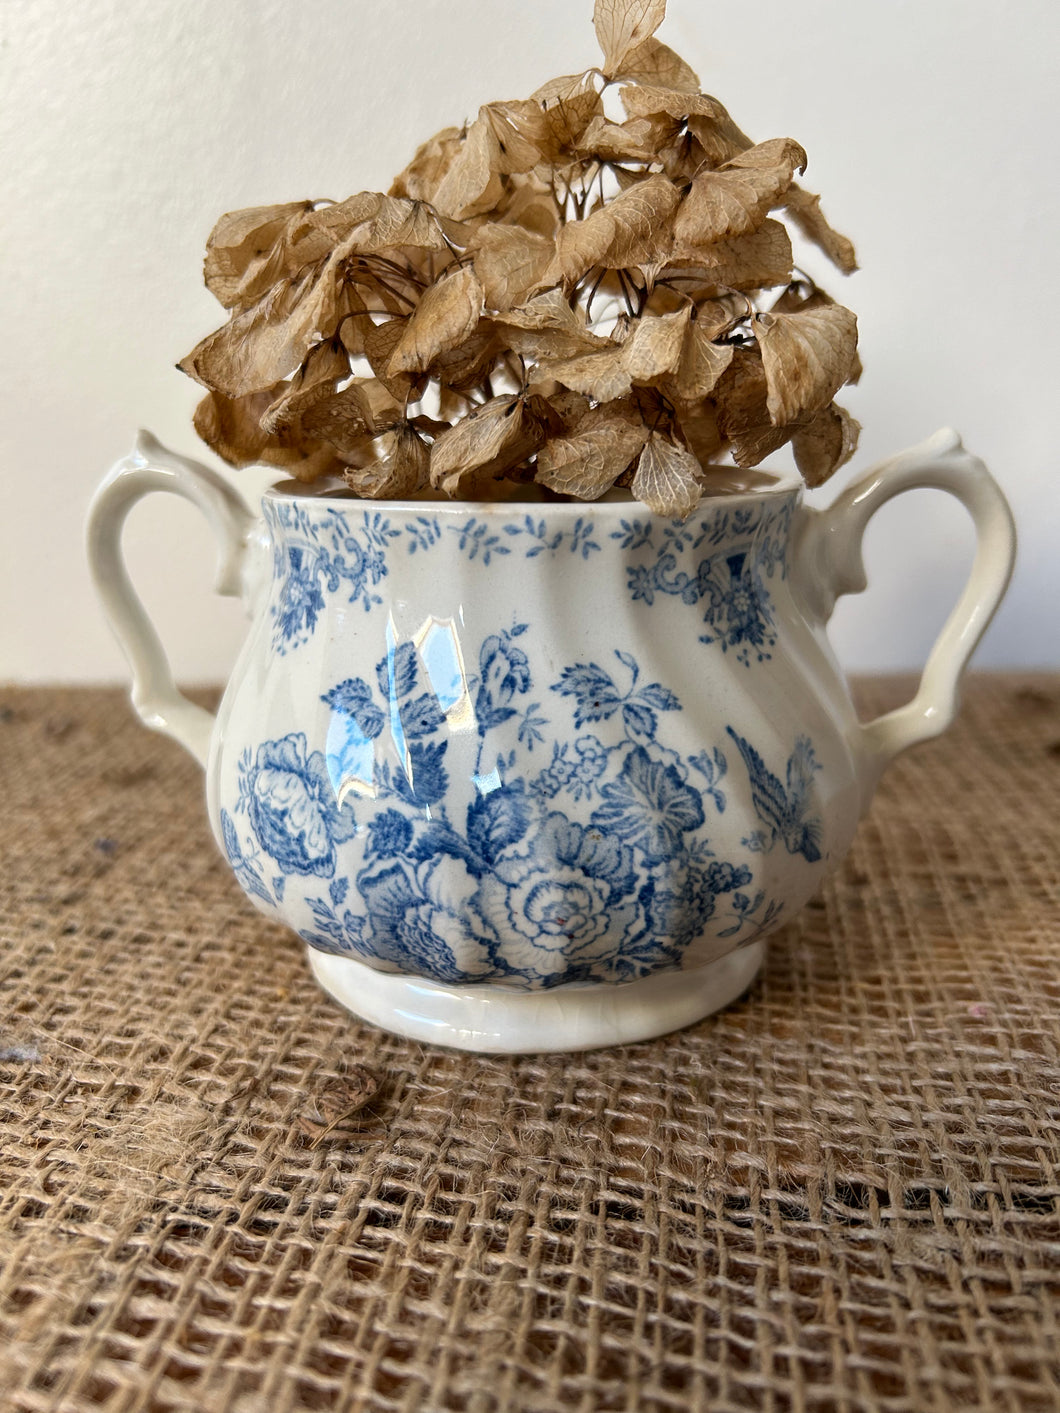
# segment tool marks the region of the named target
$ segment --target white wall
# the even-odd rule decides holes
[[[189,422],[197,389],[172,366],[222,315],[200,284],[202,246],[216,215],[239,206],[386,186],[419,140],[492,98],[524,96],[544,79],[595,60],[590,0],[299,0],[6,0],[0,11],[0,152],[3,162],[0,471],[0,679],[120,679],[125,668],[93,601],[82,559],[81,526],[90,491],[142,423],[175,448],[203,456]],[[1057,497],[1053,418],[1058,368],[1056,106],[1060,21],[1052,0],[1001,6],[994,0],[739,0],[673,0],[662,35],[699,68],[702,79],[755,138],[794,135],[811,154],[807,184],[824,194],[826,212],[858,245],[863,271],[828,285],[859,314],[865,379],[845,400],[866,428],[855,469],[950,422],[991,466],[1011,497],[1021,529],[1021,560],[1010,596],[977,659],[983,667],[1058,663]],[[867,542],[871,593],[841,606],[835,625],[840,654],[853,669],[917,665],[953,598],[971,550],[963,511],[935,493],[921,493],[883,511]],[[193,509],[168,497],[135,511],[127,538],[131,563],[184,679],[223,677],[242,629],[238,606],[210,597],[213,548]],[[260,473],[232,473],[248,495],[264,483]]]

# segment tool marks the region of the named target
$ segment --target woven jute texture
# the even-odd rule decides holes
[[[579,1056],[484,1059],[398,1040],[355,1021],[315,989],[298,941],[246,905],[208,835],[198,770],[177,746],[140,729],[119,692],[0,690],[0,1408],[23,1411],[287,1413],[291,1410],[911,1410],[1056,1411],[1060,1399],[1060,678],[979,677],[970,684],[959,726],[890,770],[846,864],[797,920],[776,936],[759,982],[730,1010],[664,1040]],[[909,685],[891,680],[862,685],[867,710],[895,704]]]

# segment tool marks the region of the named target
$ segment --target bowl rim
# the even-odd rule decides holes
[[[503,517],[529,514],[570,519],[589,514],[602,514],[618,518],[631,515],[669,520],[677,517],[660,516],[626,491],[611,492],[597,500],[550,501],[533,499],[473,500],[440,498],[374,499],[354,496],[331,478],[312,483],[288,479],[273,483],[262,492],[262,502],[272,505],[298,504],[305,508],[309,506],[423,515],[439,514]],[[766,478],[766,483],[705,491],[689,517],[743,501],[779,500],[796,496],[805,488],[802,477],[795,471],[758,468],[746,473],[733,467],[733,481],[742,475]]]

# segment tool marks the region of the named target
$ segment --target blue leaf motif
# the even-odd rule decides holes
[[[401,708],[400,714],[401,725],[407,738],[413,739],[430,734],[443,725],[445,718],[437,698],[431,694],[423,694]]]
[[[607,720],[622,705],[622,699],[611,676],[595,663],[572,665],[563,669],[560,682],[552,686],[552,690],[562,695],[575,697],[578,703],[574,723],[579,729],[588,722]]]
[[[467,837],[469,844],[490,865],[494,864],[505,849],[519,842],[527,831],[531,814],[530,803],[521,786],[505,787],[476,798],[468,809]]]
[[[635,701],[627,701],[622,708],[623,721],[628,733],[635,739],[654,740],[657,728],[657,718],[651,710]]]
[[[436,744],[412,743],[408,749],[407,772],[396,776],[395,787],[398,793],[410,803],[420,806],[437,804],[444,797],[448,788],[448,776],[442,762],[449,742],[443,741]]]
[[[370,689],[363,679],[348,679],[339,684],[322,697],[323,701],[334,709],[352,718],[360,729],[364,737],[370,740],[375,739],[383,729],[385,719],[383,713],[373,702]]]
[[[407,640],[398,644],[393,651],[380,661],[376,670],[377,680],[383,697],[389,699],[392,693],[398,698],[402,698],[410,694],[416,689],[418,677],[416,651],[413,643]]]
[[[680,710],[680,704],[674,692],[658,683],[652,683],[640,689],[637,695],[638,700],[659,711],[671,711]]]
[[[606,833],[611,832],[620,840],[640,848],[649,863],[661,862],[674,856],[682,846],[683,835],[705,823],[700,795],[683,782],[675,767],[651,759],[644,747],[638,746],[629,752],[620,777],[601,788],[604,803],[593,813],[591,823]]]

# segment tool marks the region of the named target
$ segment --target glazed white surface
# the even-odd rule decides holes
[[[793,478],[763,490],[707,497],[685,523],[652,516],[629,500],[585,506],[407,502],[380,507],[318,493],[271,491],[262,526],[216,474],[167,450],[146,433],[102,483],[88,518],[88,554],[96,585],[133,672],[133,701],[145,725],[175,737],[205,766],[214,836],[251,901],[309,941],[317,974],[348,1006],[402,1032],[475,1048],[565,1049],[643,1038],[703,1015],[754,974],[750,961],[704,975],[730,956],[758,957],[762,938],[790,919],[845,854],[881,772],[896,753],[945,729],[954,715],[961,676],[1008,583],[1016,545],[1011,515],[997,484],[951,431],[868,471],[823,511],[806,510]],[[926,486],[949,492],[971,513],[978,535],[973,572],[929,656],[918,693],[906,707],[862,725],[824,631],[837,599],[864,586],[861,544],[869,521],[891,498]],[[218,592],[242,595],[254,621],[215,721],[176,690],[164,650],[125,570],[120,534],[132,505],[159,490],[193,501],[218,538]],[[674,968],[704,982],[695,1004],[679,1002]],[[492,1006],[516,1037],[498,1046],[505,1023],[483,1019]],[[651,983],[647,1010],[628,987]]]

